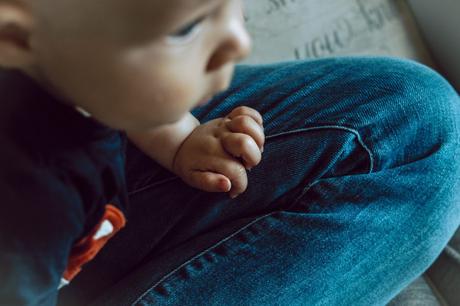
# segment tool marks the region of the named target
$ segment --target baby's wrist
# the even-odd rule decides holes
[[[174,161],[177,154],[184,142],[200,123],[192,114],[189,113],[179,121],[173,124],[163,126],[148,132],[130,136],[131,140],[134,140],[136,145],[145,153],[158,163],[172,172],[174,172]]]

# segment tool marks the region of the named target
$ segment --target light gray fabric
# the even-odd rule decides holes
[[[460,305],[460,227],[454,236],[444,250],[433,264],[424,274],[412,283],[390,302],[387,306],[410,306],[414,305],[421,306],[433,306],[442,305],[455,306]]]
[[[460,228],[459,228],[454,236],[449,243],[449,245],[453,248],[459,253],[460,253]]]
[[[460,229],[459,229],[433,265],[429,268],[425,274],[433,287],[435,291],[437,291],[447,303],[449,305],[455,306],[460,305]]]
[[[418,278],[407,287],[386,306],[438,306],[442,305],[438,300],[434,294],[430,287],[425,280],[423,276],[421,276]]]

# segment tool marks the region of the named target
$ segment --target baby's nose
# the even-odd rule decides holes
[[[222,41],[209,60],[206,71],[211,72],[217,70],[229,62],[238,62],[248,56],[252,48],[252,41],[250,36],[245,27],[243,19],[235,17],[227,23],[222,35]]]

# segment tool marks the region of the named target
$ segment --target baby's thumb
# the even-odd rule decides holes
[[[225,176],[221,174],[210,172],[193,171],[191,177],[193,187],[209,192],[226,192],[230,191],[231,187],[231,183],[229,179]]]

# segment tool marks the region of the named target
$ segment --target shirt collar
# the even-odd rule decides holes
[[[54,145],[60,145],[81,144],[98,140],[109,136],[118,131],[104,125],[90,116],[86,116],[74,106],[65,103],[49,93],[43,88],[32,78],[17,70],[10,70],[0,69],[0,96],[2,100],[0,113],[3,118],[1,120],[7,130],[26,141],[37,144],[56,146]]]

